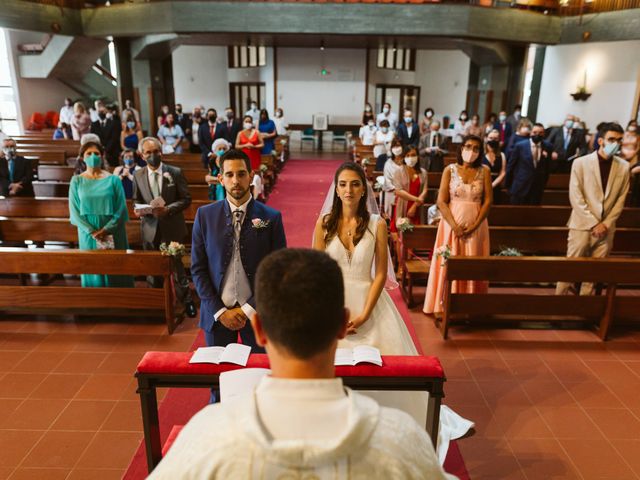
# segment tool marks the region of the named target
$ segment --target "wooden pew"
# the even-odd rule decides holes
[[[640,296],[622,296],[617,293],[617,285],[625,283],[630,284],[640,284],[640,259],[620,259],[616,258],[598,259],[559,258],[547,257],[451,257],[447,262],[443,317],[440,325],[442,334],[445,339],[452,321],[458,318],[478,317],[498,321],[518,319],[523,320],[542,319],[546,322],[565,322],[569,320],[594,320],[598,323],[597,333],[602,340],[606,339],[611,326],[617,320],[624,319],[637,321],[640,308]],[[545,294],[509,294],[505,293],[467,294],[452,293],[452,282],[461,280],[482,280],[494,283],[517,282],[590,282],[606,284],[606,296],[557,296],[553,293]]]
[[[0,252],[0,261],[3,273],[16,274],[40,273],[45,274],[101,274],[138,276],[143,275],[162,276],[164,280],[164,289],[145,289],[144,293],[127,288],[90,288],[59,286],[0,286],[0,310],[7,311],[29,312],[40,311],[62,313],[89,313],[107,315],[131,315],[131,311],[159,313],[163,315],[169,333],[173,332],[177,324],[174,311],[174,296],[172,291],[170,278],[172,270],[171,259],[156,252],[59,250],[55,251],[2,248]]]
[[[0,216],[7,217],[59,218],[69,218],[68,198],[40,198],[12,197],[0,201]],[[202,206],[209,204],[209,201],[193,201],[189,207],[183,211],[185,218],[188,222],[194,220],[197,209]],[[129,215],[131,219],[135,219],[133,212],[133,201],[127,201],[128,205]]]
[[[569,187],[570,174],[551,174],[545,186],[545,190],[561,190],[568,191]],[[438,189],[440,185],[441,181],[442,174],[438,172],[429,172],[427,175],[427,180],[428,188]]]
[[[28,158],[31,157],[37,157],[40,164],[67,165],[66,156],[64,152],[60,152],[40,150],[36,150],[21,148],[17,148],[17,154]]]
[[[44,242],[48,241],[72,244],[77,244],[78,240],[77,228],[70,223],[68,218],[44,218],[15,217],[11,218],[0,218],[0,238],[4,242],[21,243],[29,240],[35,242]],[[129,221],[126,226],[127,236],[130,247],[142,248],[142,243],[140,225],[140,220],[135,219]],[[191,242],[191,232],[193,225],[193,221],[186,221],[187,231],[187,236],[182,243],[189,246]]]
[[[69,188],[70,182],[33,181],[34,192],[36,197],[68,197]],[[209,198],[209,194],[208,185],[204,184],[202,185],[189,185],[189,190],[193,200],[202,201],[207,201]]]
[[[70,182],[74,174],[75,168],[71,166],[49,165],[39,165],[37,169],[38,181]]]

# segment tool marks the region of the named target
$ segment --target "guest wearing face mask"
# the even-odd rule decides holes
[[[462,143],[465,132],[468,125],[468,115],[465,109],[460,114],[458,120],[455,121],[453,129],[452,141],[454,144],[458,144]]]
[[[547,140],[552,145],[554,154],[552,160],[554,160],[553,171],[556,173],[568,173],[571,169],[571,162],[576,158],[586,154],[587,150],[586,140],[583,132],[574,129],[574,123],[576,123],[576,117],[572,115],[567,115],[564,124],[560,127],[552,129]]]
[[[486,122],[482,125],[483,133],[483,138],[493,130],[495,130],[495,124],[497,123],[497,119],[498,117],[496,113],[490,113],[488,117]]]
[[[376,127],[374,119],[369,119],[366,125],[360,127],[359,133],[359,137],[362,145],[369,146],[374,145],[375,141],[376,133],[379,131]]]
[[[136,152],[137,151],[127,147],[122,153],[120,157],[121,164],[113,170],[113,175],[120,178],[127,199],[133,199],[133,187],[134,173],[140,168],[146,165],[144,161],[138,159]]]
[[[398,123],[398,118],[396,114],[392,112],[390,103],[384,103],[383,106],[382,111],[377,115],[376,119],[376,123],[379,129],[381,127],[381,123],[384,119],[388,121],[390,130],[395,133],[397,129]]]
[[[483,162],[490,170],[492,175],[493,204],[499,204],[503,203],[502,192],[502,187],[506,174],[506,170],[507,162],[505,154],[500,150],[499,132],[493,129],[486,135]]]
[[[28,197],[33,197],[34,193],[32,185],[33,173],[33,168],[30,160],[16,154],[17,145],[16,141],[10,137],[6,137],[2,142],[2,155],[0,158],[0,195],[7,197],[17,196]]]
[[[162,105],[161,107],[161,111],[156,120],[158,132],[160,128],[166,124],[166,116],[170,114],[170,110],[168,105]]]
[[[89,141],[80,147],[79,157],[83,159],[87,167],[86,171],[72,177],[69,192],[69,200],[70,222],[77,227],[79,248],[83,250],[114,249],[123,250],[129,249],[126,230],[126,224],[128,217],[126,201],[123,186],[119,178],[102,169],[104,149],[99,143]],[[129,276],[86,274],[81,276],[82,287],[134,287],[133,278]]]
[[[230,144],[235,144],[237,137],[239,133],[243,128],[242,124],[239,120],[235,118],[235,111],[230,107],[225,108],[225,117],[222,122],[221,122],[224,128],[222,131],[222,138],[225,138]]]
[[[404,157],[404,163],[403,168],[397,170],[393,182],[395,190],[395,217],[391,223],[390,227],[392,232],[397,232],[396,221],[400,218],[407,217],[412,224],[416,225],[422,223],[420,219],[420,207],[426,202],[427,192],[427,172],[418,165],[418,153],[416,149],[412,148],[407,151]]]
[[[390,130],[389,123],[387,120],[383,120],[380,124],[380,128],[376,131],[373,144],[374,145],[373,154],[376,160],[376,171],[382,171],[387,160],[391,153],[391,147],[396,135]]]
[[[208,168],[209,172],[205,177],[205,181],[209,186],[209,200],[213,201],[224,200],[226,195],[224,187],[220,181],[220,157],[232,147],[224,138],[219,138],[213,142],[209,156]]]
[[[199,130],[200,126],[203,122],[202,115],[201,111],[199,107],[194,107],[191,117],[191,133],[187,137],[189,141],[191,153],[201,153],[201,149],[199,145],[200,140],[199,136],[200,134]]]
[[[480,123],[479,115],[475,114],[471,118],[470,122],[467,125],[465,131],[465,135],[471,135],[481,137],[483,136],[483,132],[482,127]]]
[[[174,153],[178,154],[182,154],[182,147],[181,143],[184,138],[184,133],[179,125],[176,124],[173,114],[170,113],[166,115],[165,124],[161,126],[158,132],[158,137],[163,146],[163,154],[170,154]]]
[[[443,173],[439,190],[437,203],[442,219],[439,224],[433,251],[436,252],[441,247],[448,245],[452,256],[488,256],[490,252],[488,223],[487,219],[492,203],[491,175],[488,167],[482,165],[483,142],[478,136],[466,136],[457,154],[457,163],[447,166]],[[443,310],[442,302],[445,288],[445,270],[442,259],[434,255],[431,264],[423,311],[427,314],[440,314]],[[459,281],[452,284],[452,293],[485,293],[488,289],[488,283],[481,281]]]
[[[128,149],[137,150],[139,142],[142,138],[142,132],[139,127],[139,124],[135,120],[135,116],[131,113],[127,112],[125,119],[125,124],[120,136],[120,145],[122,150]]]
[[[257,102],[251,100],[249,108],[245,113],[245,116],[249,116],[251,117],[253,122],[256,127],[258,126],[260,117],[260,111],[258,108]]]
[[[626,132],[635,133],[639,132],[638,131],[638,124],[637,120],[630,120],[628,123],[626,130]]]
[[[111,118],[107,118],[107,108],[102,104],[97,104],[97,120],[91,124],[91,133],[98,135],[101,143],[105,150],[105,158],[110,166],[117,166],[120,153],[120,133],[115,121]]]
[[[275,122],[270,119],[266,109],[262,109],[260,112],[260,117],[258,127],[259,132],[264,144],[261,154],[264,155],[271,155],[275,147],[274,142],[277,135]]]
[[[80,102],[76,102],[74,105],[74,115],[71,123],[73,139],[77,141],[85,134],[90,132],[92,124],[90,117],[86,110],[85,106]]]
[[[186,180],[180,169],[163,163],[162,158],[162,144],[155,137],[146,137],[140,141],[139,152],[148,166],[139,169],[134,173],[133,192],[133,199],[135,203],[149,205],[155,200],[161,198],[165,206],[157,206],[153,209],[151,214],[142,215],[139,210],[134,210],[134,214],[141,219],[141,231],[144,250],[157,251],[161,243],[169,243],[173,241],[184,243],[188,233],[183,212],[191,203],[191,197]],[[190,317],[194,317],[197,311],[191,295],[188,278],[186,276],[182,262],[178,261],[174,263],[177,270],[175,286],[177,298],[183,303],[186,312]],[[159,289],[162,285],[162,278],[151,277],[147,280],[154,287]]]
[[[259,170],[261,163],[261,151],[264,146],[264,143],[259,132],[255,127],[251,116],[247,115],[243,118],[243,130],[239,132],[236,139],[235,148],[244,152],[250,159],[252,171]]]
[[[624,129],[617,123],[612,122],[604,126],[597,151],[574,160],[571,170],[570,189],[569,194],[572,208],[572,212],[567,225],[569,229],[567,251],[567,257],[582,257],[603,258],[608,256],[614,241],[616,222],[623,210],[629,187],[629,168],[626,161],[616,156],[623,140]],[[556,294],[567,294],[573,286],[569,283],[559,281],[556,288]],[[581,284],[580,295],[589,295],[593,293],[593,284],[585,282]]]
[[[507,121],[511,126],[512,131],[516,131],[517,127],[522,119],[521,110],[522,110],[522,106],[518,104],[519,105],[515,105],[513,113],[507,117]]]
[[[188,114],[184,113],[182,105],[178,102],[175,106],[175,110],[174,117],[176,124],[180,126],[183,131],[185,138],[190,138],[192,132],[191,127],[192,124]]]
[[[391,150],[391,155],[385,163],[383,168],[384,180],[383,190],[384,194],[384,214],[390,219],[394,219],[395,191],[394,179],[398,171],[403,168],[404,160],[404,149],[401,142],[397,139],[392,141]]]
[[[286,136],[289,134],[288,129],[289,125],[287,121],[285,120],[283,110],[282,108],[277,108],[274,115],[274,122],[276,126],[276,131],[278,136]]]
[[[420,155],[421,168],[431,172],[442,172],[444,165],[444,155],[446,151],[446,138],[440,134],[440,122],[435,120],[431,123],[428,131],[420,140],[418,151]]]
[[[376,120],[372,107],[370,103],[366,103],[364,109],[362,116],[361,122],[361,126],[367,126],[370,121],[373,121],[375,126],[375,124]]]
[[[513,130],[511,126],[507,121],[507,112],[503,110],[499,112],[498,119],[493,128],[497,129],[500,134],[500,139],[501,147],[504,148],[509,144],[509,141],[513,133]]]
[[[418,148],[418,144],[420,139],[419,129],[414,120],[412,111],[406,108],[403,113],[403,120],[398,127],[397,136],[405,148]]]
[[[59,115],[59,122],[63,123],[67,125],[71,125],[74,115],[73,102],[71,98],[66,98],[64,105],[60,110]]]
[[[508,159],[516,144],[522,141],[530,140],[529,139],[531,135],[532,124],[530,120],[523,118],[519,123],[517,127],[516,133],[512,135],[509,141],[505,146],[504,151]]]
[[[436,120],[435,115],[433,108],[429,107],[424,111],[423,117],[420,121],[419,128],[420,126],[420,135],[422,136],[429,132],[430,123]]]
[[[543,124],[537,123],[533,127],[530,137],[516,144],[508,158],[505,181],[505,185],[509,191],[510,203],[514,205],[541,205],[542,197],[549,175],[552,150],[552,146],[543,140],[545,130]]]
[[[208,168],[209,162],[209,155],[211,151],[213,143],[217,140],[225,137],[225,128],[223,123],[217,122],[217,113],[215,109],[211,108],[207,110],[207,117],[206,121],[202,121],[199,126],[198,137],[199,138],[198,143],[201,149],[201,159],[204,168]]]

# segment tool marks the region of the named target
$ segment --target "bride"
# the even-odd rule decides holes
[[[381,218],[363,169],[353,162],[346,162],[339,167],[334,176],[334,182],[315,227],[313,248],[327,252],[339,265],[343,274],[345,293],[345,305],[350,312],[347,336],[339,342],[339,348],[352,348],[358,345],[369,345],[378,348],[382,355],[419,355],[400,313],[385,288],[387,281],[397,286],[388,250],[386,222]],[[422,392],[390,392],[364,391],[382,405],[398,408],[410,414],[419,424],[424,425],[426,421],[427,394]],[[463,435],[474,425],[443,405],[441,409],[437,453],[443,465],[450,440]]]
[[[384,289],[388,274],[388,244],[386,223],[377,213],[370,213],[370,201],[366,178],[363,169],[354,163],[348,162],[341,165],[335,173],[331,207],[327,214],[323,210],[316,224],[314,235],[314,248],[328,253],[341,266],[345,287],[345,304],[351,313],[347,335],[339,344],[339,348],[352,348],[357,345],[371,345],[379,349],[383,355],[418,355],[417,350],[402,318],[389,295]],[[373,200],[373,209],[378,210]]]

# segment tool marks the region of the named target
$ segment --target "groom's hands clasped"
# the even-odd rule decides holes
[[[219,320],[225,327],[229,329],[234,331],[239,330],[244,327],[248,319],[240,307],[229,309],[220,315]]]

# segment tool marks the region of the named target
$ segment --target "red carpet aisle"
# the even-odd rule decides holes
[[[282,212],[288,246],[309,248],[311,245],[313,229],[336,169],[343,162],[335,160],[291,160],[278,178],[278,182],[268,201],[269,205]],[[170,389],[160,406],[159,413],[162,439],[163,443],[173,426],[184,424],[200,409],[207,404],[209,397],[208,389]],[[147,473],[144,447],[142,443],[135,454],[123,478],[127,480],[144,479]],[[469,478],[457,445],[452,441],[445,464],[446,470],[464,480]],[[389,292],[406,322],[413,340],[421,352],[421,347],[409,318],[409,313],[399,291]],[[199,333],[191,349],[204,345],[203,335]]]

